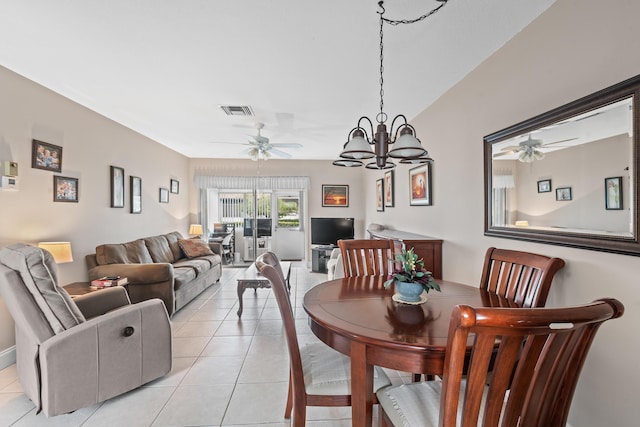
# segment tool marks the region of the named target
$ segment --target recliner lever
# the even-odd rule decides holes
[[[129,337],[133,335],[135,331],[134,327],[132,326],[128,326],[123,329],[123,334],[125,337]]]

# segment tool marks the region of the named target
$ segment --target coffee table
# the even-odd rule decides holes
[[[256,293],[258,288],[271,288],[270,281],[260,274],[257,270],[255,263],[252,263],[250,267],[247,268],[237,280],[237,291],[239,302],[239,308],[237,312],[238,317],[241,317],[243,310],[243,294],[246,288],[253,288]],[[288,287],[290,288],[290,284],[289,282],[290,276],[291,262],[283,262],[279,262]]]

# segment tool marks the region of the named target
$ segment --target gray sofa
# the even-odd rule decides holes
[[[96,253],[85,256],[90,281],[106,276],[118,276],[127,277],[129,283],[127,288],[131,301],[135,303],[157,297],[163,301],[170,316],[220,279],[222,270],[221,248],[218,243],[206,243],[192,239],[184,239],[178,231],[166,234],[139,239],[127,243],[105,244],[96,247]]]

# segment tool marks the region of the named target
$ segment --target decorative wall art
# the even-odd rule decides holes
[[[140,214],[142,208],[141,204],[142,200],[141,177],[130,176],[130,213],[135,214]]]
[[[385,197],[384,199],[385,207],[394,207],[394,172],[395,171],[391,170],[384,173],[384,185]]]
[[[169,189],[162,187],[159,190],[159,202],[162,203],[169,203]]]
[[[605,179],[605,206],[607,210],[623,210],[622,183],[622,177],[610,177]]]
[[[56,175],[54,178],[54,183],[53,202],[78,202],[78,186],[79,180],[76,178],[65,177]]]
[[[543,180],[537,181],[537,185],[538,189],[537,188],[538,193],[542,193],[551,192],[551,179],[545,179],[547,180]]]
[[[125,201],[125,196],[124,169],[119,167],[114,166],[110,166],[111,197],[111,208],[123,208]]]
[[[377,180],[376,181],[376,203],[377,211],[380,212],[384,211],[384,180],[385,179],[381,178]]]
[[[560,188],[556,188],[556,200],[559,201],[571,201],[572,199],[572,188],[570,187],[558,187]]]
[[[36,168],[60,173],[62,164],[62,147],[33,139],[32,144],[32,168]]]
[[[349,203],[349,185],[322,185],[322,207],[348,207]]]
[[[431,166],[430,162],[410,170],[409,169],[410,201],[410,206],[427,206],[432,205],[431,188]]]
[[[179,181],[172,179],[170,181],[170,192],[174,194],[178,194],[179,192]]]

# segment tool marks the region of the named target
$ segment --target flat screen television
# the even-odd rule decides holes
[[[315,245],[329,245],[336,246],[339,239],[354,239],[354,218],[311,218],[311,243]]]
[[[269,218],[257,218],[257,237],[268,237],[272,236],[272,220]],[[249,237],[253,236],[253,219],[245,218],[244,221],[244,236]]]

